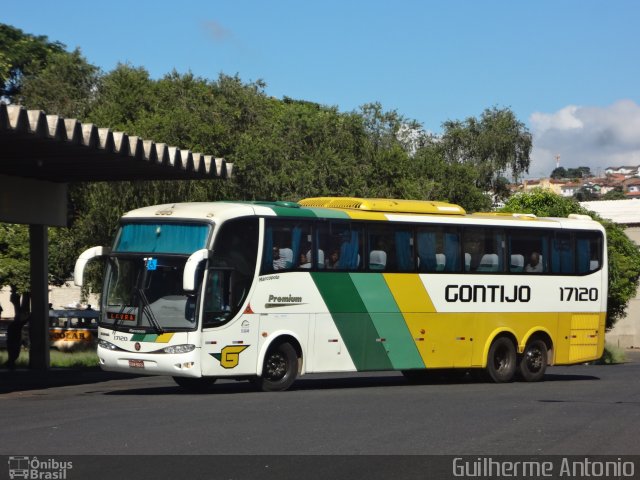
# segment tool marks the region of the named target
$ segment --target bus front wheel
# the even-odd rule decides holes
[[[271,392],[287,390],[296,379],[298,363],[298,358],[296,350],[290,343],[284,342],[271,347],[265,357],[262,375],[255,379],[255,383],[262,391]]]
[[[486,371],[490,379],[496,383],[506,383],[512,381],[516,370],[516,358],[517,360],[515,345],[509,338],[503,336],[495,339],[490,348],[488,354]]]
[[[523,380],[530,382],[540,381],[543,377],[545,373],[548,361],[548,351],[546,343],[540,339],[535,339],[529,342],[528,342],[519,363],[519,372]]]

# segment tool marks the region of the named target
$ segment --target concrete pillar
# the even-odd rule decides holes
[[[29,368],[33,369],[44,370],[48,369],[50,365],[49,342],[48,278],[48,234],[46,225],[33,225],[29,225],[31,262],[30,266],[31,282],[31,318],[29,322],[30,348]]]

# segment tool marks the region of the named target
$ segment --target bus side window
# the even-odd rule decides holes
[[[374,225],[369,227],[368,232],[368,255],[369,269],[376,271],[392,271],[396,270],[396,257],[397,255],[394,235],[394,231],[391,225]]]
[[[459,235],[457,229],[449,227],[436,226],[418,227],[416,234],[418,265],[419,272],[454,272],[459,271],[461,263]]]
[[[597,232],[576,232],[576,250],[577,270],[579,274],[584,274],[599,270],[602,261],[601,257],[602,245],[602,236]]]
[[[338,252],[338,256],[337,260],[332,268],[339,270],[354,271],[362,269],[363,264],[361,244],[363,240],[362,226],[354,225],[349,223],[335,222],[330,225],[330,248],[332,252]]]
[[[530,229],[516,229],[508,231],[507,242],[508,248],[507,257],[509,260],[509,272],[517,274],[542,273],[548,272],[547,262],[549,257],[548,238],[548,234],[546,230]]]
[[[576,272],[575,255],[576,251],[573,247],[572,234],[563,232],[557,232],[551,243],[551,270],[553,273],[568,274],[573,274]]]
[[[261,270],[261,275],[277,271],[300,269],[307,269],[311,267],[311,259],[307,257],[311,251],[311,223],[267,219],[265,225],[264,243]]]

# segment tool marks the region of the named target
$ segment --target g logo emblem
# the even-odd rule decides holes
[[[226,369],[232,369],[236,367],[239,363],[239,359],[240,353],[249,347],[249,345],[233,345],[231,346],[227,346],[222,349],[220,353],[216,354],[210,354],[219,361],[222,367]]]

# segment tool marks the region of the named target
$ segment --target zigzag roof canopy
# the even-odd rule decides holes
[[[119,132],[55,115],[48,115],[38,110],[27,110],[22,106],[0,104],[0,174],[62,183],[81,181],[168,180],[231,178],[233,163],[227,163],[224,159],[180,149],[175,147]]]

